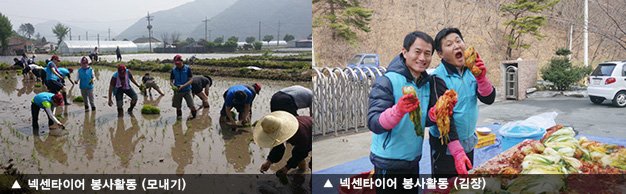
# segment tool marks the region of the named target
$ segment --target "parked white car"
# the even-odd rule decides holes
[[[589,78],[588,94],[591,101],[595,104],[601,104],[605,100],[611,101],[617,107],[626,107],[626,60],[623,61],[618,61],[604,62],[598,65]]]

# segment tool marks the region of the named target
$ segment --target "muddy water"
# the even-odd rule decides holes
[[[107,106],[108,84],[114,70],[96,66],[96,80],[94,90],[97,111],[85,112],[83,103],[75,103],[57,108],[56,112],[66,126],[65,130],[48,127],[44,112],[40,110],[39,119],[40,130],[34,132],[31,125],[30,101],[35,94],[47,89],[34,87],[35,81],[23,81],[21,76],[11,72],[8,80],[3,76],[8,74],[2,71],[0,90],[0,160],[14,159],[19,170],[25,173],[61,174],[88,173],[119,173],[124,174],[165,173],[169,174],[258,173],[259,166],[265,161],[270,149],[259,147],[252,141],[252,127],[232,129],[228,126],[219,123],[219,112],[223,102],[222,94],[230,86],[243,83],[251,84],[257,82],[262,85],[262,91],[255,99],[252,108],[252,122],[256,121],[269,112],[269,103],[271,96],[281,88],[296,84],[311,87],[310,82],[299,82],[213,77],[214,82],[209,91],[210,108],[200,109],[196,119],[189,121],[176,121],[175,108],[171,107],[173,91],[169,88],[169,74],[161,73],[151,73],[165,94],[161,96],[154,90],[152,95],[144,96],[134,87],[140,98],[132,116],[126,112],[123,117],[118,117],[115,106],[111,107]],[[144,115],[140,113],[140,107],[145,104],[156,105],[161,111],[161,115]],[[68,98],[72,99],[81,94],[78,85],[68,84]],[[282,167],[290,156],[290,146],[281,163],[272,165],[271,172]],[[145,72],[132,71],[138,83]],[[130,98],[124,96],[125,109],[129,107]],[[183,118],[190,114],[188,108],[183,106]],[[196,97],[193,101],[198,108],[201,104],[200,99]],[[308,109],[300,110],[300,115],[308,115]],[[74,72],[72,78],[77,76]]]

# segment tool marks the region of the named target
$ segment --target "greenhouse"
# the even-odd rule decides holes
[[[63,41],[58,48],[61,54],[67,55],[80,54],[88,54],[92,52],[96,46],[98,49],[98,53],[115,53],[117,47],[119,46],[121,53],[138,53],[137,45],[130,41]]]
[[[146,43],[148,42],[144,43],[135,43],[137,47],[137,51],[142,52],[146,52],[150,51],[150,43]],[[161,48],[163,47],[163,43],[161,42],[153,42],[152,41],[151,46],[153,52],[155,48]]]

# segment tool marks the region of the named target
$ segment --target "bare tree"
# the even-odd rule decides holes
[[[162,38],[164,48],[166,48],[167,44],[170,43],[170,39],[169,39],[170,37],[169,32],[165,32],[161,33],[161,40]]]
[[[180,36],[181,33],[176,31],[174,32],[172,32],[171,35],[171,39],[170,39],[172,42],[173,43],[179,42]]]
[[[590,35],[589,42],[590,56],[591,62],[598,58],[613,59],[617,59],[624,56],[623,54],[626,49],[626,16],[623,10],[626,10],[626,0],[593,0],[589,1],[589,9],[588,28]],[[583,35],[582,31],[584,24],[584,0],[562,0],[562,4],[553,14],[548,16],[548,18],[558,24],[561,28],[569,30],[572,25],[574,29],[573,40],[573,53],[577,53],[575,48],[580,48],[583,41]],[[594,34],[600,37],[593,38]]]

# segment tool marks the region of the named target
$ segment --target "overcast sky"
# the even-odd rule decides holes
[[[45,22],[49,20],[57,20],[65,24],[69,24],[95,30],[104,30],[110,27],[112,32],[116,34],[120,33],[139,19],[146,16],[148,12],[155,12],[170,9],[192,1],[194,0],[0,0],[0,13],[8,17],[16,31],[22,23],[30,23],[34,25]]]

